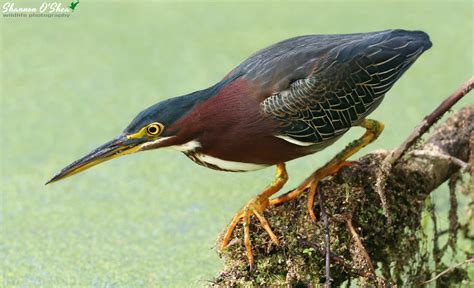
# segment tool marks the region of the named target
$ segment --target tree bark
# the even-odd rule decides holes
[[[334,176],[321,181],[319,185],[325,196],[324,205],[329,220],[331,245],[330,257],[332,285],[338,286],[345,282],[357,280],[359,284],[386,286],[394,284],[406,284],[410,286],[429,280],[435,271],[431,271],[427,264],[427,256],[422,247],[426,237],[421,226],[423,213],[427,211],[426,198],[439,186],[460,170],[467,170],[472,144],[469,139],[474,139],[474,104],[463,108],[437,127],[424,142],[413,147],[392,168],[386,179],[385,194],[390,214],[390,221],[385,217],[379,195],[373,189],[382,161],[393,151],[381,150],[370,153],[357,160],[352,166],[343,168]],[[265,231],[252,219],[252,245],[255,258],[255,271],[248,272],[244,246],[240,239],[243,232],[241,228],[236,229],[231,246],[222,253],[225,267],[209,286],[260,286],[301,285],[311,287],[315,284],[325,283],[326,246],[323,220],[312,224],[306,209],[306,194],[294,200],[269,209],[266,213],[267,219],[280,240],[281,246],[273,245]],[[321,220],[320,205],[315,205],[315,211]]]

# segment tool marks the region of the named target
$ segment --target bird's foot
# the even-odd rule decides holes
[[[307,202],[307,207],[309,215],[313,222],[317,222],[317,219],[313,208],[318,185],[321,180],[328,176],[331,176],[335,174],[343,167],[349,167],[353,165],[353,162],[347,161],[343,161],[338,163],[329,163],[315,172],[309,177],[299,186],[295,189],[274,199],[271,199],[269,205],[277,205],[291,200],[297,197],[305,191],[309,191]]]
[[[224,236],[220,248],[221,250],[225,249],[228,245],[233,232],[236,226],[240,221],[243,225],[244,231],[244,242],[247,256],[251,272],[253,268],[254,259],[251,247],[250,232],[251,215],[255,215],[260,222],[262,227],[264,228],[269,235],[273,243],[278,245],[279,243],[278,237],[273,232],[268,222],[263,215],[264,210],[269,206],[270,202],[269,197],[280,190],[288,178],[284,164],[277,164],[276,178],[272,184],[260,194],[251,200],[235,215]]]
[[[232,234],[236,226],[240,221],[243,225],[244,231],[244,241],[246,252],[250,267],[251,271],[253,268],[254,259],[251,247],[250,232],[250,228],[251,216],[255,215],[260,222],[261,225],[266,231],[270,237],[273,243],[279,245],[279,241],[277,237],[272,230],[268,222],[263,215],[264,210],[266,209],[269,204],[269,198],[264,198],[259,195],[248,202],[234,217],[226,232],[221,245],[221,250],[227,247],[230,240]]]

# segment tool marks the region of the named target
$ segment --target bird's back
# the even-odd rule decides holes
[[[276,136],[301,146],[326,146],[363,119],[378,106],[384,95],[407,69],[411,66],[420,54],[431,47],[431,43],[426,33],[419,31],[389,30],[379,32],[337,35],[313,35],[297,37],[283,41],[268,47],[254,54],[232,71],[239,74],[243,79],[257,87],[254,95],[260,103],[263,113],[278,123]]]
[[[378,32],[347,34],[321,35],[310,35],[295,37],[276,43],[253,54],[236,68],[233,71],[242,75],[245,79],[263,84],[275,92],[283,90],[294,81],[305,78],[316,68],[325,68],[325,62],[331,61],[346,62],[351,60],[358,55],[368,54],[370,46],[378,46],[382,48],[388,48],[397,49],[400,54],[411,54],[420,48],[424,51],[431,47],[431,43],[427,34],[421,31],[387,30]]]

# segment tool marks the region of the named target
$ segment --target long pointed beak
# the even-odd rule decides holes
[[[55,182],[78,173],[96,165],[111,159],[138,151],[142,145],[147,140],[144,138],[132,138],[130,139],[123,135],[121,135],[115,139],[106,143],[92,151],[87,155],[72,163],[64,168],[46,183],[44,184],[46,185],[50,183]]]

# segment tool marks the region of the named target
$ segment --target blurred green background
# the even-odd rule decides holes
[[[171,151],[154,151],[116,159],[54,185],[44,186],[44,182],[62,167],[118,134],[139,111],[160,100],[198,90],[212,85],[253,52],[275,42],[297,35],[362,32],[396,28],[423,30],[429,34],[434,46],[423,55],[394,87],[371,117],[385,122],[387,128],[378,141],[357,155],[376,149],[396,147],[420,120],[473,73],[473,1],[418,1],[246,2],[221,1],[217,2],[81,1],[69,18],[1,18],[1,227],[0,256],[3,261],[2,281],[5,286],[88,286],[99,287],[162,286],[205,286],[222,265],[214,249],[216,238],[239,208],[272,180],[273,168],[251,173],[227,173],[214,171],[197,166],[182,155]],[[321,153],[288,163],[290,181],[287,189],[296,185],[363,130],[356,129]],[[444,197],[448,188],[442,187],[437,194],[441,214],[448,207]],[[12,1],[19,7],[38,6],[41,1]],[[473,102],[471,95],[456,107]],[[69,1],[58,1],[67,6]]]

